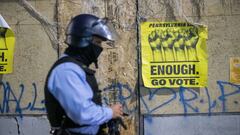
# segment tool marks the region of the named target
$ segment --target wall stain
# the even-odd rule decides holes
[[[174,13],[174,2],[173,4],[172,0],[164,0],[164,4],[166,8],[166,20],[169,21],[176,21],[176,17]]]
[[[191,0],[192,7],[192,11],[193,15],[197,16],[197,21],[200,21],[202,14],[202,13],[204,10],[204,0]]]

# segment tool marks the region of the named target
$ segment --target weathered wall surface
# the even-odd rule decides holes
[[[13,30],[15,34],[16,39],[14,56],[14,60],[13,73],[1,75],[0,86],[0,114],[1,112],[0,121],[0,135],[17,135],[38,134],[44,134],[49,132],[49,125],[47,119],[41,116],[45,114],[43,90],[45,78],[49,68],[52,64],[57,58],[57,50],[53,49],[53,48],[49,39],[39,22],[37,21],[27,13],[25,9],[20,6],[15,0],[0,0],[0,13],[4,18]],[[56,0],[32,0],[28,2],[30,2],[32,6],[36,8],[40,12],[49,20],[54,23],[55,6]]]
[[[126,131],[122,130],[121,134],[138,134],[137,130],[138,124],[137,120],[138,113],[136,93],[138,86],[138,65],[137,48],[138,50],[137,39],[138,33],[137,28],[139,25],[136,21],[136,14],[139,20],[156,21],[186,21],[203,24],[208,27],[208,38],[207,45],[209,58],[208,73],[209,71],[207,88],[193,89],[186,88],[176,89],[167,88],[165,89],[148,89],[142,86],[140,81],[140,100],[141,120],[140,125],[142,134],[151,135],[167,134],[170,135],[190,135],[194,134],[199,135],[205,134],[210,135],[217,134],[223,135],[227,133],[234,135],[240,134],[239,127],[240,122],[239,118],[240,106],[240,86],[229,82],[229,61],[230,57],[240,57],[239,50],[240,19],[239,0],[129,0],[30,0],[29,2],[50,21],[56,23],[58,21],[60,42],[59,48],[61,54],[64,49],[64,30],[69,20],[72,17],[80,13],[91,13],[103,17],[109,17],[113,22],[120,36],[120,42],[116,43],[117,48],[106,48],[99,61],[99,65],[103,65],[97,71],[98,82],[101,88],[106,94],[113,90],[119,90],[120,100],[125,106],[125,111],[131,115],[124,120],[128,127]],[[51,64],[57,59],[58,51],[53,48],[47,36],[39,22],[32,18],[22,7],[18,5],[16,0],[0,0],[0,13],[14,30],[16,37],[16,41],[14,57],[14,73],[1,76],[0,103],[0,135],[13,135],[48,134],[49,126],[45,113],[43,90],[44,80]],[[30,130],[31,127],[37,130]],[[111,101],[107,97],[106,101]],[[219,130],[223,128],[225,132]]]
[[[186,19],[193,23],[206,25],[208,28],[208,39],[207,44],[209,60],[208,67],[209,72],[208,79],[208,87],[197,89],[190,89],[184,88],[175,90],[163,89],[145,90],[144,87],[142,91],[143,95],[142,102],[146,103],[141,107],[143,112],[153,114],[176,114],[201,113],[224,112],[240,112],[239,97],[239,86],[229,83],[229,65],[231,57],[239,57],[239,25],[238,23],[240,19],[239,12],[235,9],[240,3],[237,1],[220,1],[216,0],[208,1],[201,0],[199,1],[183,0],[181,3],[173,0],[167,1],[140,1],[140,16],[149,20],[153,20],[156,18],[161,21],[182,21]],[[154,106],[159,106],[159,103],[164,103],[170,101],[160,108],[156,109]],[[145,7],[154,7],[156,6],[159,8],[155,10],[151,10]],[[154,107],[154,111],[150,108]]]
[[[238,8],[240,4],[237,0],[226,1],[222,0],[170,0],[151,0],[153,1],[140,0],[139,12],[141,17],[151,21],[188,21],[194,24],[202,24],[208,26],[208,38],[207,42],[208,54],[208,87],[198,89],[194,88],[184,88],[184,87],[177,89],[168,88],[164,89],[147,89],[141,86],[141,112],[145,117],[143,118],[144,122],[144,134],[151,135],[163,134],[180,135],[189,135],[194,134],[198,135],[207,134],[232,134],[236,135],[240,133],[239,126],[239,115],[233,116],[231,114],[239,114],[240,110],[240,86],[229,82],[229,76],[230,72],[229,65],[231,57],[239,57],[239,51],[240,47],[239,42],[239,26],[240,16]],[[235,117],[232,121],[228,121],[231,117]],[[232,122],[232,126],[227,126],[227,124]],[[227,132],[223,132],[219,129],[223,129]],[[217,116],[213,116],[216,114],[221,114]],[[227,113],[227,116],[222,115]],[[236,123],[238,126],[233,126]],[[233,132],[230,132],[231,127]]]
[[[238,135],[240,131],[239,125],[240,123],[240,119],[239,115],[214,115],[210,117],[208,116],[203,116],[197,115],[199,116],[190,116],[184,117],[180,116],[162,117],[154,117],[150,122],[148,119],[144,119],[144,135],[195,135]]]
[[[125,119],[125,122],[128,127],[128,131],[122,131],[122,134],[135,134],[136,131],[134,121],[135,123],[136,103],[136,98],[133,98],[135,88],[137,80],[137,67],[136,32],[136,25],[135,18],[136,6],[135,1],[131,0],[83,0],[81,1],[77,0],[67,1],[61,0],[60,2],[59,19],[62,26],[60,39],[63,43],[65,36],[63,32],[69,20],[76,15],[80,13],[87,13],[94,14],[100,17],[108,17],[113,22],[114,26],[119,34],[119,42],[115,43],[116,48],[111,48],[106,45],[102,54],[98,62],[99,66],[96,76],[97,76],[100,89],[102,89],[104,93],[103,95],[106,97],[104,101],[111,103],[113,98],[110,93],[114,90],[119,92],[121,102],[125,105],[125,112],[131,115]],[[64,43],[61,47],[61,52],[65,47]]]

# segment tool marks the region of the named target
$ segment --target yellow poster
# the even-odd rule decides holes
[[[1,15],[0,16],[0,74],[2,74],[11,73],[13,69],[13,57],[14,51],[15,37],[13,32]]]
[[[234,57],[230,58],[230,81],[231,83],[240,84],[240,57]]]
[[[143,82],[145,87],[153,88],[170,87],[202,87],[207,86],[208,64],[206,44],[207,34],[207,28],[203,26],[194,26],[188,23],[182,22],[143,22],[141,25],[141,48],[142,70],[142,74]]]

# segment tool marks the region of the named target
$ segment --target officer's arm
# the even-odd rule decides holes
[[[69,117],[75,122],[79,124],[98,125],[99,125],[110,120],[113,116],[113,112],[111,108],[107,107],[102,107],[98,105],[95,104],[92,100],[93,94],[91,89],[86,80],[85,72],[83,70],[79,70],[79,66],[76,65],[71,63],[65,63],[67,64],[63,64],[59,65],[58,70],[54,71],[54,74],[50,79],[55,81],[53,81],[54,86],[52,86],[53,91],[51,92],[54,96],[60,103],[66,112],[68,116]],[[68,67],[70,68],[65,68]]]

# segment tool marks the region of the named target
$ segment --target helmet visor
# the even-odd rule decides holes
[[[117,40],[119,36],[118,35],[114,27],[113,28],[113,24],[110,22],[109,21],[107,18],[102,18],[104,19],[100,19],[95,22],[92,27],[92,34],[100,37],[104,39],[104,40],[113,41],[113,42]]]

